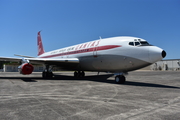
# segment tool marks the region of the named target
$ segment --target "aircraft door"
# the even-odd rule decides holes
[[[97,47],[95,47],[93,51],[93,56],[96,57],[97,57]]]
[[[97,56],[98,47],[100,40],[98,40],[93,50],[93,57],[97,57],[98,55]]]

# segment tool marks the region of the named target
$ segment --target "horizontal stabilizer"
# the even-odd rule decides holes
[[[14,54],[14,56],[16,56],[28,58],[34,58],[34,57],[22,55]]]

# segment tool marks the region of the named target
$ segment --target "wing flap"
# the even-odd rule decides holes
[[[77,58],[24,58],[30,61],[32,63],[37,63],[35,62],[42,63],[54,63],[52,62],[59,63],[79,63],[79,59]]]

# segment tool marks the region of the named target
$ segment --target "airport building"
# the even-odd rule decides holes
[[[21,65],[13,64],[7,64],[3,65],[3,72],[18,72],[18,66],[19,66]],[[34,67],[34,71],[32,72],[42,72],[44,70],[44,66],[42,65],[33,65]]]
[[[172,60],[167,60],[159,61],[155,63],[150,66],[150,70],[158,70],[167,71],[167,70],[171,71],[175,71],[180,70],[180,59],[170,59]]]
[[[180,59],[172,59],[170,60],[165,60],[159,61],[151,65],[141,69],[141,70],[145,70],[160,71],[175,71],[180,70]]]

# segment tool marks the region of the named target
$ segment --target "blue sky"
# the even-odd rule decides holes
[[[104,38],[119,36],[130,36],[139,37],[145,39],[150,43],[164,49],[167,53],[166,59],[180,59],[180,0],[0,0],[0,56],[14,57],[14,54],[19,54],[33,56],[37,56],[37,32],[42,29],[41,33],[45,50],[48,51],[93,40],[99,39],[99,35]]]

